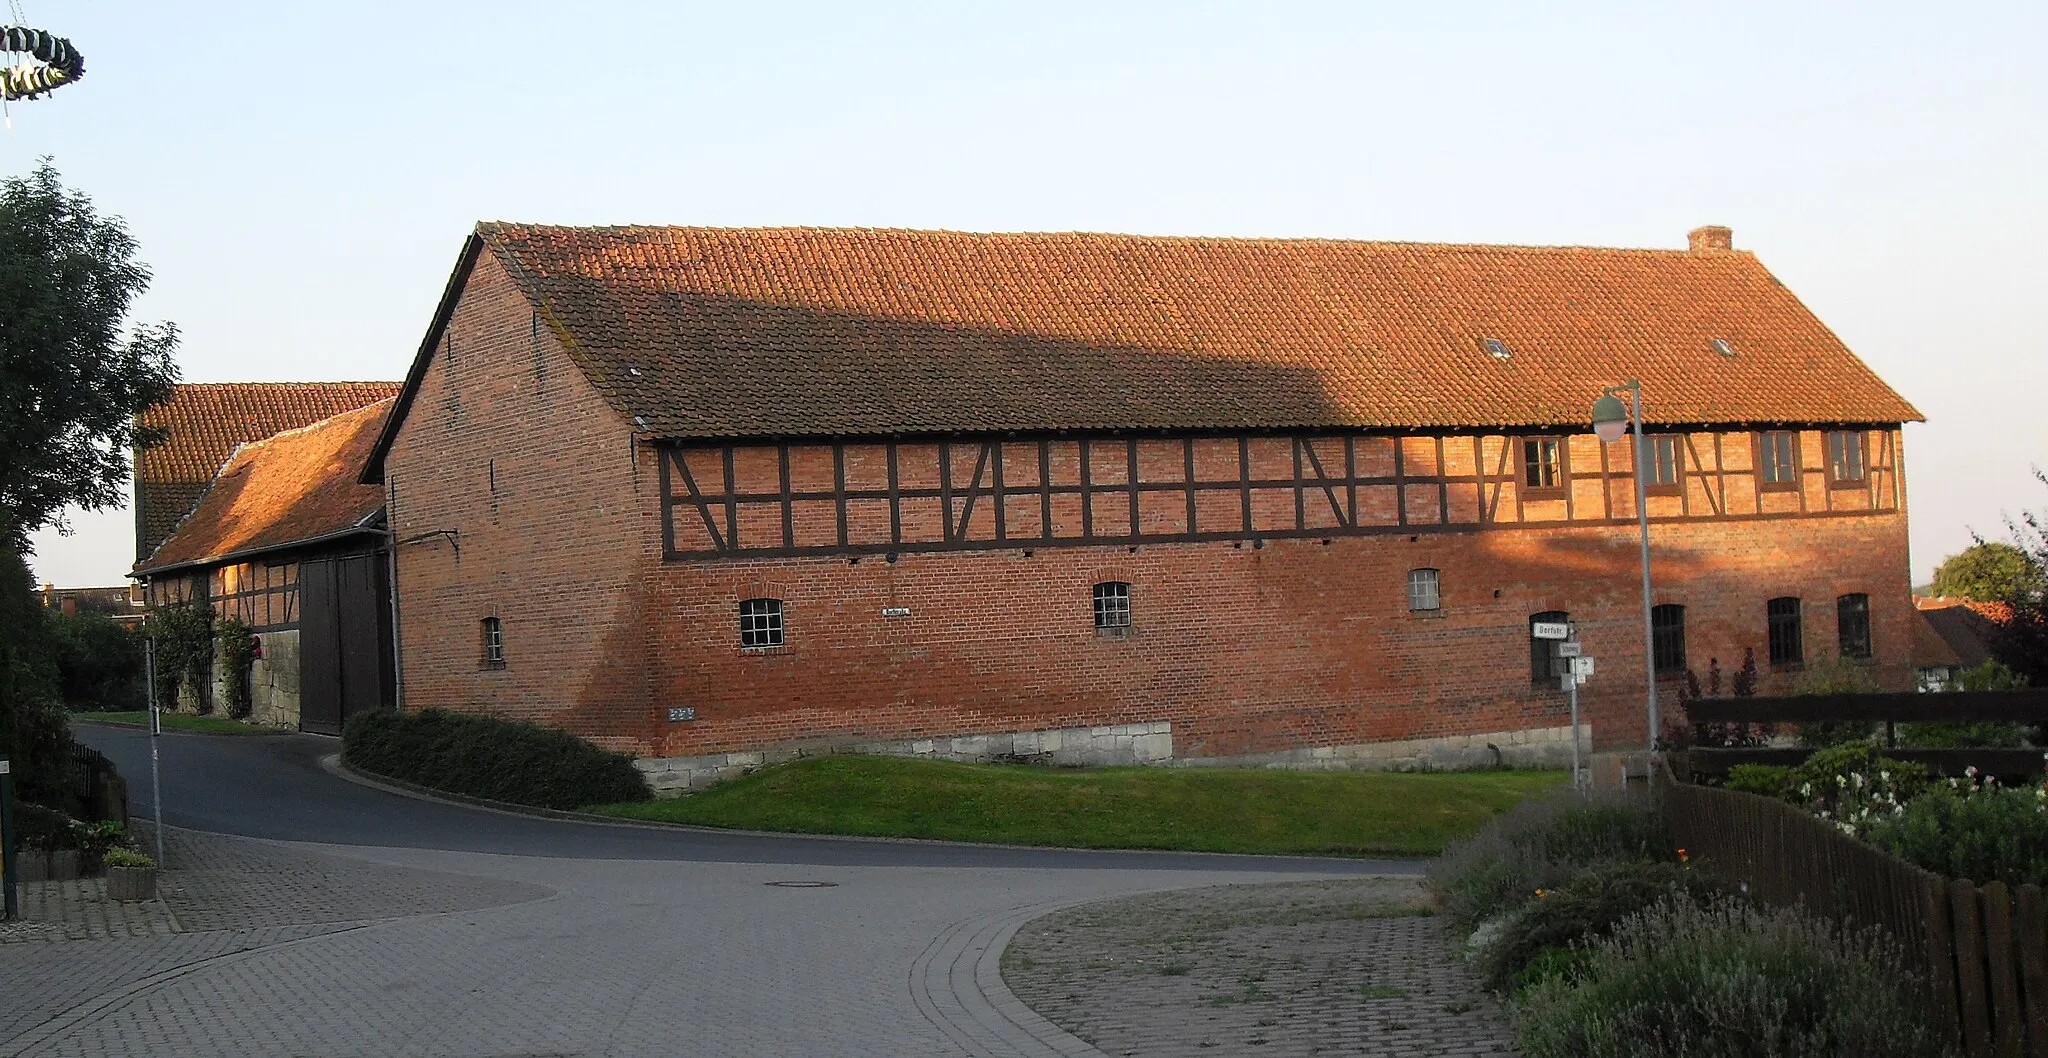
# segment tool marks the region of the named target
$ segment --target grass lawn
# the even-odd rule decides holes
[[[771,831],[902,837],[1091,848],[1137,848],[1275,854],[1431,856],[1530,794],[1550,791],[1566,782],[1565,770],[1452,773],[1299,772],[1243,769],[1140,768],[1062,769],[829,755],[771,768],[684,798],[592,807],[590,811],[624,818]]]
[[[223,717],[194,715],[166,712],[161,715],[164,729],[215,734],[262,734],[277,733],[275,729],[259,727]],[[125,712],[79,712],[69,714],[72,720],[120,726],[148,727],[148,715],[146,711],[129,711]]]

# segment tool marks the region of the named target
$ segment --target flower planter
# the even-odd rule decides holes
[[[50,853],[48,881],[63,881],[74,880],[80,877],[80,852],[75,849],[54,850]]]
[[[114,866],[107,869],[107,897],[115,901],[133,902],[153,899],[156,895],[156,869],[148,867],[130,867]]]

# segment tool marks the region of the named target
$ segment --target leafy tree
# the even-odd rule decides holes
[[[2048,592],[2038,588],[2030,592],[2023,591],[2008,599],[2012,609],[2011,615],[1996,631],[1991,644],[1993,656],[2034,687],[2048,686]],[[2008,523],[2017,550],[2023,553],[2037,572],[2048,569],[2048,511],[2022,513],[2018,521]],[[2034,475],[2044,485],[2048,485],[2048,475],[2037,468]]]
[[[0,180],[0,754],[13,757],[25,798],[62,790],[68,738],[58,698],[54,643],[25,562],[30,534],[50,523],[62,526],[62,512],[69,504],[95,510],[119,504],[133,448],[155,441],[135,425],[140,411],[167,398],[175,381],[176,328],[169,324],[129,326],[129,307],[148,285],[149,271],[135,259],[136,244],[118,218],[100,216],[86,195],[66,189],[46,159],[27,176]]]
[[[66,707],[73,710],[132,710],[145,704],[143,638],[138,632],[103,614],[82,611],[73,615],[58,615],[49,620],[55,645],[61,695]]]
[[[2006,602],[2017,596],[2040,593],[2043,586],[2042,568],[2024,551],[2010,543],[1981,541],[1947,558],[1936,570],[1932,587],[1936,595],[1982,602]]]

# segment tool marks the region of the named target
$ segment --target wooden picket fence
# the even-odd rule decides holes
[[[1848,836],[1793,805],[1757,795],[1678,782],[1666,770],[1657,783],[1658,803],[1690,860],[1730,881],[1740,883],[1757,899],[1776,906],[1799,906],[1853,925],[1880,927],[1898,942],[1907,961],[1931,989],[1933,1004],[1952,1028],[1957,1046],[1971,1058],[2048,1058],[2048,905],[2039,886],[1978,885],[1925,872]]]

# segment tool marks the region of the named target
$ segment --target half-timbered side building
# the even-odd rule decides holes
[[[215,709],[225,704],[227,681],[246,681],[251,723],[337,735],[349,714],[395,705],[394,643],[390,623],[389,558],[381,489],[358,482],[359,473],[394,403],[388,397],[357,409],[237,447],[175,528],[134,570],[151,606],[195,602],[211,607],[216,621],[236,621],[250,629],[261,647],[248,672],[232,672],[217,659],[210,679],[196,691],[181,690],[181,707]]]
[[[812,229],[562,228],[483,224],[470,239],[364,477],[384,485],[395,542],[403,706],[489,710],[553,723],[636,754],[669,786],[799,746],[857,744],[887,751],[1165,761],[1399,762],[1553,758],[1569,747],[1558,659],[1531,623],[1568,620],[1598,664],[1583,693],[1592,742],[1645,738],[1633,442],[1600,443],[1585,422],[1603,387],[1640,378],[1646,395],[1647,510],[1653,525],[1656,667],[1670,685],[1755,658],[1769,686],[1785,686],[1805,664],[1845,656],[1899,689],[1910,684],[1912,631],[1899,425],[1919,417],[1721,228],[1695,230],[1685,251]]]

